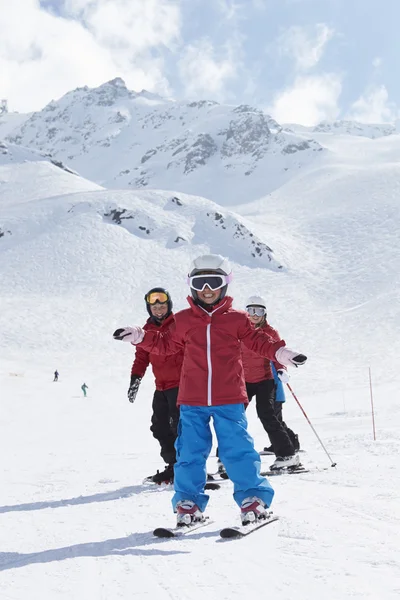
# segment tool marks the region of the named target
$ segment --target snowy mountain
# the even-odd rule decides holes
[[[170,101],[144,91],[139,94],[128,90],[122,80],[118,78],[96,88],[79,88],[50,103],[40,112],[34,114],[8,135],[8,140],[48,153],[69,165],[86,177],[108,188],[157,188],[179,191],[207,197],[223,205],[233,205],[248,198],[254,199],[277,188],[323,154],[323,148],[312,139],[299,138],[296,134],[286,132],[270,117],[262,111],[250,106],[229,106],[206,100],[186,103]]]
[[[23,124],[30,117],[32,113],[23,114],[14,112],[4,112],[0,114],[0,141],[5,139],[12,131]]]
[[[0,453],[2,457],[0,519],[2,547],[0,554],[0,597],[16,600],[115,600],[159,598],[163,600],[232,600],[269,597],[279,600],[351,600],[398,600],[400,585],[398,482],[399,478],[399,311],[400,135],[372,138],[316,131],[316,140],[328,149],[267,196],[252,201],[251,185],[240,190],[246,201],[232,212],[207,199],[175,191],[107,189],[53,164],[50,158],[7,142],[0,151]],[[249,294],[260,293],[268,300],[268,318],[289,344],[310,357],[304,368],[290,370],[292,387],[330,454],[328,458],[289,391],[284,409],[285,422],[298,434],[309,473],[271,478],[276,494],[272,507],[281,520],[238,542],[221,542],[217,533],[222,527],[240,523],[229,480],[209,496],[209,526],[180,540],[160,541],[151,536],[155,527],[174,524],[169,488],[143,486],[143,478],[162,467],[158,445],[149,431],[154,380],[149,369],[133,406],[126,397],[134,349],[111,338],[115,327],[144,322],[147,317],[143,296],[149,288],[159,284],[169,288],[176,310],[186,307],[188,265],[196,254],[216,250],[230,257],[235,278],[230,287],[235,306],[242,309]],[[250,432],[259,450],[269,443],[252,403],[247,411]],[[164,100],[144,94],[134,102],[164,107]],[[376,441],[371,427],[370,366],[376,421]],[[216,470],[215,443],[207,470]],[[83,398],[79,387],[86,381],[89,397]],[[51,382],[55,368],[61,373],[58,383]],[[263,178],[254,171],[254,190]],[[261,458],[264,469],[273,461],[268,457]],[[280,130],[268,121],[268,129]],[[330,455],[338,466],[332,469]]]
[[[336,121],[323,121],[315,126],[306,126],[288,123],[283,125],[285,131],[314,137],[314,134],[325,133],[336,135],[343,135],[358,136],[373,139],[400,133],[400,121],[393,124],[369,124],[346,120],[338,120]]]
[[[34,150],[13,144],[10,144],[0,140],[0,165],[13,164],[17,164],[23,162],[48,162],[57,167],[69,173],[77,175],[78,174],[67,167],[60,161],[55,160],[50,156]]]

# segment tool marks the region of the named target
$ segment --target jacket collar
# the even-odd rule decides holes
[[[203,317],[207,316],[207,315],[211,317],[217,313],[220,314],[229,310],[232,306],[233,298],[229,296],[225,296],[220,302],[216,304],[210,312],[209,312],[198,305],[194,302],[191,296],[188,296],[187,299],[190,306],[193,311],[198,315]]]

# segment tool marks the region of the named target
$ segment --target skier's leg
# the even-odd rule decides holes
[[[176,436],[171,432],[169,417],[169,408],[168,399],[165,392],[158,390],[154,392],[152,407],[153,411],[151,419],[151,425],[150,429],[153,433],[153,437],[160,443],[160,454],[166,464],[171,465],[175,463],[175,451],[174,444]]]
[[[269,379],[257,383],[256,400],[256,406],[257,414],[261,422],[271,441],[275,454],[282,457],[290,456],[294,455],[295,451],[289,436],[284,426],[278,419],[275,413],[274,405],[276,385],[273,379]]]
[[[204,513],[209,497],[204,491],[207,477],[206,468],[206,462],[212,448],[212,435],[210,427],[210,407],[198,407],[181,405],[177,439],[175,444],[177,461],[174,468],[174,485],[175,493],[172,500],[172,504],[175,512],[177,502],[185,500],[192,500]]]
[[[274,404],[274,412],[278,419],[282,424],[286,431],[292,443],[296,452],[300,449],[299,438],[298,440],[298,435],[293,432],[286,424],[283,419],[283,402],[279,402],[275,401]]]
[[[254,448],[254,442],[247,430],[247,420],[243,404],[236,404],[212,407],[212,413],[214,421],[214,426],[218,440],[220,457],[224,464],[228,474],[234,485],[234,498],[239,507],[245,498],[256,497],[260,499],[269,507],[273,499],[274,491],[267,479],[260,476],[261,461],[258,453]]]
[[[164,394],[166,397],[168,405],[168,418],[170,435],[165,440],[165,451],[173,460],[168,464],[173,464],[176,462],[176,458],[175,443],[178,431],[179,413],[179,406],[177,406],[177,400],[179,389],[178,387],[165,390]]]

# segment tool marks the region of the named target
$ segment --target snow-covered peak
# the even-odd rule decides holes
[[[374,139],[390,135],[396,132],[396,127],[391,124],[367,124],[349,120],[339,120],[335,121],[324,121],[320,123],[312,129],[312,132],[340,134],[346,134],[356,136],[366,137]]]
[[[47,152],[69,164],[87,178],[107,187],[130,189],[148,187],[181,191],[210,198],[221,204],[233,205],[268,193],[298,174],[299,170],[312,163],[323,149],[317,141],[283,130],[279,124],[263,111],[247,105],[233,106],[219,104],[210,100],[175,102],[143,90],[139,93],[128,90],[122,79],[117,78],[96,88],[79,88],[52,102],[42,111],[35,113],[9,136],[10,141]]]

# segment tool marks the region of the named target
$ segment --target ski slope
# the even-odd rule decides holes
[[[7,155],[0,154],[0,451],[3,460],[0,490],[0,600],[113,600],[139,598],[226,600],[269,596],[275,600],[355,600],[393,600],[400,596],[399,532],[400,429],[399,384],[399,273],[398,134],[375,139],[319,132],[317,140],[329,150],[329,158],[263,199],[230,210],[198,196],[154,190],[141,191],[107,190],[62,169],[35,154],[20,154],[10,143]],[[290,346],[310,356],[304,368],[291,370],[292,385],[337,466],[334,470],[293,398],[287,397],[285,419],[301,439],[303,464],[329,470],[272,479],[276,492],[273,508],[281,520],[242,540],[219,542],[218,530],[239,522],[229,482],[211,495],[208,512],[214,523],[182,540],[160,541],[150,535],[154,527],[173,525],[170,489],[143,487],[142,479],[162,467],[157,444],[149,432],[153,378],[148,372],[133,406],[126,399],[133,349],[111,339],[115,327],[145,322],[144,293],[155,284],[169,287],[176,310],[186,307],[186,274],[191,258],[205,251],[219,252],[226,246],[235,271],[231,292],[239,309],[250,294],[260,293],[267,297],[269,317]],[[249,427],[259,449],[269,443],[251,405],[248,412]],[[370,410],[369,367],[372,373],[377,439],[373,440]],[[268,248],[261,257],[251,249],[253,239]],[[89,398],[83,399],[80,387],[85,380]],[[60,382],[52,383],[54,369],[60,371]],[[216,469],[213,455],[208,470]],[[265,467],[273,461],[263,456]]]
[[[194,599],[226,600],[267,596],[281,600],[316,600],[323,596],[331,599],[396,600],[400,590],[400,560],[398,550],[400,519],[398,495],[400,436],[400,411],[395,387],[380,388],[376,397],[378,441],[373,442],[367,400],[352,394],[345,410],[315,418],[314,425],[338,464],[336,469],[315,473],[277,477],[272,480],[276,493],[273,507],[281,520],[241,540],[221,542],[217,534],[221,527],[239,523],[238,510],[232,499],[231,483],[227,481],[219,491],[211,492],[207,512],[214,523],[179,540],[161,540],[151,537],[154,527],[173,525],[170,489],[142,486],[142,479],[162,466],[157,444],[149,432],[152,377],[145,378],[134,406],[127,401],[128,363],[124,372],[110,364],[108,372],[97,370],[94,358],[91,369],[59,367],[49,355],[47,371],[13,365],[13,371],[1,369],[2,407],[0,449],[3,458],[0,515],[2,538],[0,557],[0,598],[55,600],[61,598],[112,600],[129,598]],[[301,455],[304,464],[326,466],[330,464],[297,407],[289,399],[285,408],[287,421],[299,435],[306,452]],[[252,405],[249,410],[249,426],[259,449],[267,442]],[[60,370],[60,382],[52,383],[52,365]],[[88,397],[84,399],[79,388],[84,379],[89,387]],[[209,458],[209,471],[214,470],[216,458]],[[263,456],[262,463],[267,466],[272,460]],[[132,352],[123,344],[124,355]]]

